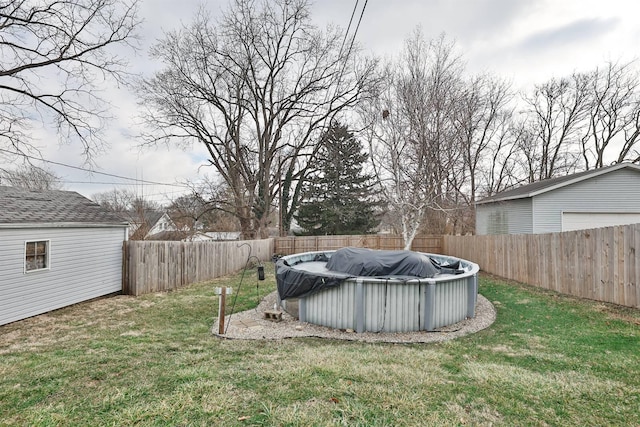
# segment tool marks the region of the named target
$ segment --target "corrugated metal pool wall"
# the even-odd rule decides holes
[[[458,322],[474,315],[477,296],[477,275],[462,277],[453,277],[445,281],[435,281],[415,280],[404,282],[391,280],[387,281],[381,280],[352,279],[345,281],[342,285],[322,291],[299,300],[299,320],[339,329],[352,329],[357,332],[403,332],[423,330],[431,330]]]
[[[431,307],[432,315],[432,328],[437,328],[455,323],[465,319],[467,316],[469,298],[468,293],[473,291],[470,287],[468,278],[457,279],[437,284],[435,288],[434,302]]]
[[[421,304],[420,287],[413,284],[388,281],[381,283],[368,283],[364,280],[365,295],[364,306],[364,330],[375,332],[390,332],[413,331],[420,329],[420,308]]]
[[[460,266],[465,272],[459,275],[446,275],[431,279],[417,279],[406,281],[395,279],[388,280],[363,277],[345,280],[340,286],[326,289],[298,300],[298,318],[302,321],[338,329],[352,329],[356,332],[404,332],[424,330],[429,331],[474,317],[478,290],[478,265],[458,258],[433,254],[424,254],[444,265],[460,262]],[[293,263],[315,261],[318,254],[330,255],[335,251],[322,251],[305,253],[284,257]]]

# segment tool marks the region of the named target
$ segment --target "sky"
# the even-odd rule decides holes
[[[368,0],[356,38],[364,50],[384,58],[391,58],[402,50],[405,40],[418,25],[428,40],[443,33],[455,43],[465,62],[468,74],[490,72],[510,80],[516,89],[525,89],[554,77],[562,77],[577,71],[587,71],[603,65],[609,60],[629,61],[640,57],[640,26],[637,22],[640,11],[640,1],[630,0]],[[50,161],[46,167],[62,178],[65,190],[76,191],[88,197],[114,188],[127,189],[156,202],[166,203],[186,191],[182,184],[188,180],[195,181],[210,169],[205,166],[206,156],[200,147],[192,147],[186,150],[172,147],[140,148],[136,136],[141,131],[136,122],[138,107],[134,93],[126,87],[110,87],[104,92],[114,106],[106,137],[109,143],[104,152],[94,158],[94,174],[55,163],[59,163],[79,168],[86,168],[81,148],[73,145],[58,145],[54,131],[46,127],[33,129],[33,141],[41,146],[44,158]],[[191,21],[198,8],[203,4],[215,17],[227,4],[227,0],[141,0],[140,16],[144,21],[139,31],[141,49],[129,58],[131,71],[148,77],[161,65],[149,59],[148,50],[163,34]],[[312,9],[312,19],[320,26],[332,23],[346,29],[355,4],[359,16],[365,0],[316,0]],[[103,174],[132,178],[127,180]],[[148,181],[144,185],[136,180]]]

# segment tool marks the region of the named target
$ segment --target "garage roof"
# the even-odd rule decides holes
[[[517,199],[528,198],[585,180],[590,179],[608,173],[625,168],[640,172],[640,166],[629,163],[618,163],[618,164],[606,167],[600,168],[560,177],[539,181],[513,189],[504,191],[476,202],[477,205],[482,204]]]
[[[126,221],[116,214],[107,210],[96,203],[75,192],[55,190],[41,191],[35,191],[14,187],[0,186],[0,224],[55,223],[69,223],[123,225],[127,225]]]

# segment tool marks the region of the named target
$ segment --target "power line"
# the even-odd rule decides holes
[[[123,179],[151,185],[174,186],[176,187],[189,188],[189,186],[185,184],[178,184],[164,183],[153,181],[149,181],[136,178],[127,177],[119,175],[103,172],[95,171],[88,169],[80,167],[49,160],[36,157],[28,155],[23,153],[15,152],[8,150],[0,148],[0,151],[15,155],[21,156],[27,158],[61,166],[91,173]]]
[[[364,4],[359,17],[357,25],[352,36],[350,44],[345,59],[349,58],[353,47],[358,30],[364,14],[364,12],[367,6],[368,0],[365,0]],[[356,0],[347,29],[344,36],[338,55],[338,59],[342,58],[343,50],[346,40],[347,40],[349,31],[358,6],[359,0]],[[336,88],[334,93],[334,97],[337,96],[339,84],[344,74],[347,65],[346,61],[343,63],[336,80]],[[331,107],[329,107],[329,110],[323,121],[323,127],[325,126]],[[325,94],[325,102],[327,101],[329,90]],[[331,106],[333,104],[333,100],[331,100],[329,105]]]
[[[60,179],[60,181],[66,184],[81,184],[104,185],[130,185],[129,183],[117,182],[94,181],[75,181]],[[140,183],[135,183],[135,185],[143,185],[147,186],[160,185],[175,185],[173,184],[163,184],[149,183],[144,181],[140,181]],[[177,185],[179,184],[174,184]]]
[[[348,38],[348,35],[352,25],[353,20],[360,0],[356,0],[349,22],[348,26],[343,39],[339,52],[339,58],[341,58],[343,53],[344,46]],[[352,36],[348,51],[347,52],[346,58],[349,58],[355,41],[356,36],[366,8],[368,1],[369,0],[365,0],[357,25]],[[341,69],[337,80],[339,83],[346,67],[346,62]],[[336,86],[336,91],[338,90]]]
[[[359,19],[355,29],[354,32],[349,49],[347,53],[347,57],[349,56],[353,47],[355,40],[355,38],[359,29],[365,10],[367,6],[368,0],[365,0]],[[357,3],[356,1],[356,5],[357,7]],[[354,11],[355,13],[355,8]]]
[[[347,29],[346,29],[344,37],[339,51],[339,55],[341,55],[343,51],[344,46],[348,37],[348,34],[350,30],[357,8],[359,1],[360,0],[356,0],[349,22]]]

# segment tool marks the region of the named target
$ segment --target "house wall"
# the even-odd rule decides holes
[[[175,225],[168,215],[164,213],[148,232],[146,235],[147,237],[166,231],[178,231]]]
[[[562,231],[562,212],[607,213],[640,213],[640,173],[629,169],[623,168],[570,185],[553,190],[533,197],[533,233],[549,233]],[[594,222],[593,227],[599,227],[603,224]]]
[[[531,199],[518,199],[494,203],[480,204],[476,206],[476,235],[482,235],[507,234],[517,234],[532,233],[533,228],[532,209]]]
[[[5,324],[93,298],[120,291],[122,287],[122,243],[126,238],[126,227],[103,227],[101,228],[0,228],[0,324]],[[27,240],[50,240],[49,269],[24,273],[24,247]]]

